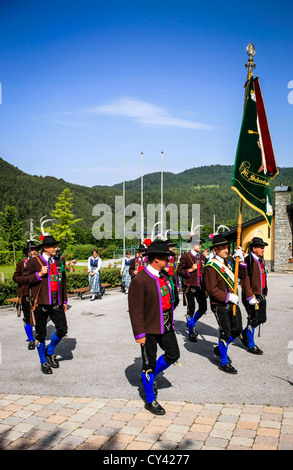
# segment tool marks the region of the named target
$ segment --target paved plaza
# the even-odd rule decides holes
[[[180,349],[179,364],[172,366],[158,377],[158,400],[166,410],[166,415],[157,417],[145,410],[140,379],[140,346],[134,341],[127,310],[127,296],[118,290],[108,290],[101,300],[90,302],[90,295],[81,300],[70,296],[67,316],[69,329],[68,334],[55,349],[60,365],[49,377],[41,373],[37,351],[28,351],[21,319],[17,318],[15,309],[8,307],[0,309],[1,360],[0,369],[0,449],[109,450],[174,450],[178,451],[216,449],[293,450],[293,303],[293,275],[270,273],[269,277],[268,322],[261,326],[260,337],[256,329],[256,343],[265,353],[260,357],[247,352],[238,338],[229,348],[229,354],[239,374],[233,376],[218,370],[218,358],[213,355],[213,347],[218,342],[218,326],[210,308],[196,326],[199,334],[197,343],[189,343],[185,321],[186,308],[182,304],[182,296],[175,314],[175,328]],[[48,322],[48,339],[54,330],[53,325]],[[242,306],[243,325],[246,323],[246,314]]]

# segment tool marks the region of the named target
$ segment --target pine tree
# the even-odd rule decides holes
[[[74,219],[74,216],[71,210],[73,203],[71,202],[73,198],[69,189],[65,188],[59,197],[54,209],[51,213],[52,218],[56,219],[58,221],[52,225],[49,231],[59,243],[60,248],[63,250],[69,245],[74,244],[74,233],[72,229],[73,225],[81,221],[83,219]]]

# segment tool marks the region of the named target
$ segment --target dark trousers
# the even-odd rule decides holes
[[[29,298],[27,297],[23,297],[21,303],[23,315],[23,319],[24,323],[29,324],[30,322],[30,305]]]
[[[65,313],[63,307],[57,305],[53,306],[49,305],[40,305],[36,308],[35,313],[36,324],[35,329],[36,333],[35,340],[41,343],[45,342],[47,331],[47,323],[49,315],[54,324],[56,329],[56,335],[60,338],[64,337],[67,333],[67,322]]]
[[[149,371],[149,373],[154,373],[156,365],[157,351],[158,344],[164,352],[164,359],[167,364],[170,365],[177,361],[179,359],[180,355],[179,349],[176,336],[174,330],[171,330],[159,335],[146,334],[146,340],[145,345],[141,347],[142,359],[142,371]]]
[[[247,325],[249,325],[253,328],[255,328],[262,323],[265,323],[267,319],[266,312],[266,300],[265,296],[262,296],[256,295],[257,300],[259,301],[258,305],[259,309],[255,309],[255,305],[251,305],[245,300],[247,299],[242,298],[242,301],[248,316],[247,317]]]
[[[214,313],[219,326],[220,340],[228,341],[230,337],[235,338],[239,336],[242,331],[242,319],[241,312],[238,306],[236,308],[236,313],[234,317],[233,312],[233,307],[231,303],[224,305],[211,305],[211,308]]]
[[[200,315],[203,315],[207,310],[207,300],[205,295],[205,291],[200,287],[196,286],[194,287],[190,286],[188,291],[189,292],[185,293],[187,300],[187,313],[191,318],[194,314],[196,310],[195,300],[197,301],[198,305],[198,311]]]

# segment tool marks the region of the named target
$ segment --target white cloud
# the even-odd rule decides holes
[[[173,116],[164,108],[137,99],[129,98],[122,98],[113,101],[107,104],[96,106],[87,110],[86,113],[114,116],[122,116],[130,118],[139,123],[145,126],[156,127],[168,126],[200,130],[209,130],[214,128],[213,126],[198,122],[179,118]]]

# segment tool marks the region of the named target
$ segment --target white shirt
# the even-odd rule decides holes
[[[97,267],[95,268],[92,269],[94,269],[99,271],[101,267],[101,258],[97,257],[95,259],[92,255],[90,258],[89,256],[88,263],[88,272],[90,272],[92,268],[91,265],[90,264],[91,259],[99,261],[98,262]]]
[[[161,272],[157,270],[150,265],[149,265],[145,268],[153,275],[154,275],[159,278],[159,272]]]

